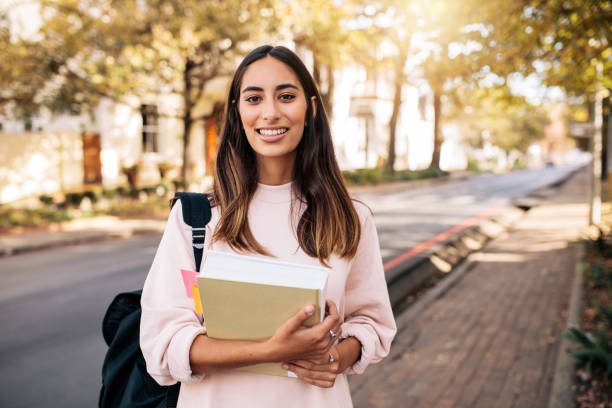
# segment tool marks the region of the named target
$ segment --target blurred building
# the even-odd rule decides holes
[[[155,185],[161,180],[160,168],[171,172],[170,177],[177,177],[183,154],[183,140],[182,101],[180,95],[164,95],[140,99],[133,97],[123,104],[104,99],[90,115],[52,115],[43,109],[40,114],[25,121],[0,116],[0,138],[3,146],[0,157],[0,203],[10,202],[28,196],[46,194],[78,188],[87,183],[112,187],[127,183],[129,172],[137,168],[137,183],[142,186]],[[196,106],[196,119],[192,128],[190,153],[194,173],[201,177],[210,173],[216,152],[218,123],[222,114],[227,78],[218,78],[207,85],[205,97]]]
[[[387,71],[371,72],[359,65],[351,65],[335,72],[334,113],[332,120],[332,132],[341,169],[353,169],[373,167],[381,164],[388,157],[389,124],[393,108],[393,74]],[[396,153],[395,170],[408,169],[414,170],[426,168],[430,165],[433,149],[433,123],[434,119],[433,96],[429,88],[424,82],[417,85],[403,85],[401,103],[397,124],[395,148]],[[465,169],[467,165],[467,156],[458,127],[451,123],[443,125],[444,142],[442,148],[440,165],[443,170]]]
[[[132,174],[137,171],[136,184],[142,186],[156,185],[160,180],[162,168],[169,173],[169,179],[178,178],[183,152],[182,98],[178,93],[140,98],[129,97],[121,104],[105,99],[90,114],[77,116],[51,114],[44,110],[26,121],[0,117],[0,136],[3,146],[0,161],[0,204],[26,197],[75,189],[87,184],[113,187],[129,182]],[[334,72],[335,85],[333,103],[332,133],[340,166],[344,169],[375,167],[386,159],[388,150],[389,122],[393,107],[393,76],[387,72],[370,72],[358,65],[349,65]],[[422,169],[430,165],[433,148],[433,99],[428,87],[423,84],[402,87],[402,103],[396,131],[396,169]],[[219,77],[207,84],[204,95],[196,107],[195,120],[190,137],[190,158],[194,183],[191,189],[200,189],[209,184],[216,152],[226,93],[230,78]],[[458,127],[450,123],[443,127],[445,141],[441,153],[441,167],[445,170],[467,168],[467,158]],[[312,59],[308,52],[297,50],[308,66]]]

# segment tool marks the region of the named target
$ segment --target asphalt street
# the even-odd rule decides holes
[[[0,291],[0,325],[2,332],[0,339],[0,407],[30,408],[47,407],[95,407],[101,383],[101,368],[106,346],[101,335],[101,322],[105,309],[116,293],[141,287],[159,242],[159,236],[140,236],[124,241],[113,241],[28,253],[0,259],[0,271],[3,281]]]

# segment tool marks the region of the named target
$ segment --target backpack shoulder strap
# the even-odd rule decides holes
[[[196,271],[200,272],[200,266],[203,254],[206,226],[211,218],[211,210],[208,195],[199,193],[177,192],[173,198],[172,205],[180,198],[184,222],[192,227],[192,244],[194,255]]]
[[[203,250],[205,239],[206,226],[211,218],[211,212],[210,203],[207,195],[199,193],[177,192],[172,201],[172,207],[180,198],[182,209],[183,219],[186,224],[191,226],[192,230],[192,247],[195,261],[196,271],[200,271],[201,262],[203,254]],[[165,406],[169,408],[173,408],[177,406],[178,397],[180,390],[180,382],[168,387],[166,398]]]

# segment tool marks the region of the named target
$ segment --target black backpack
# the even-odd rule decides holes
[[[105,342],[109,347],[105,357],[102,369],[102,387],[100,392],[98,406],[102,408],[157,408],[176,407],[181,383],[170,386],[161,386],[147,373],[146,364],[139,345],[139,335],[141,312],[140,301],[142,290],[118,294],[107,308],[102,324],[102,331]],[[204,194],[192,193],[176,193],[172,205],[179,199],[181,200],[183,218],[186,224],[192,226],[192,239],[196,270],[199,271],[203,250],[206,224],[210,221],[211,213],[208,197]]]

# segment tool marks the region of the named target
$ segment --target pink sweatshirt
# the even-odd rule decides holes
[[[186,296],[179,269],[195,269],[191,243],[191,229],[183,222],[181,205],[176,204],[170,214],[168,223],[143,289],[140,342],[150,375],[162,386],[182,382],[178,407],[299,407],[352,407],[346,373],[338,376],[332,388],[320,388],[297,379],[240,372],[231,370],[209,375],[193,375],[189,363],[189,350],[196,336],[207,331],[202,316],[194,312],[193,300]],[[330,269],[327,297],[335,302],[343,319],[342,337],[355,336],[362,345],[360,359],[347,372],[361,374],[368,365],[379,361],[387,355],[396,330],[385,281],[376,229],[369,208],[354,201],[361,222],[362,233],[356,257],[349,259],[333,256],[329,259]],[[303,253],[295,236],[296,216],[291,217],[291,183],[279,186],[259,185],[249,208],[249,223],[256,240],[282,261],[318,265],[318,260]],[[225,242],[209,243],[220,215],[217,207],[212,209],[212,218],[207,227],[205,249],[233,252]]]

